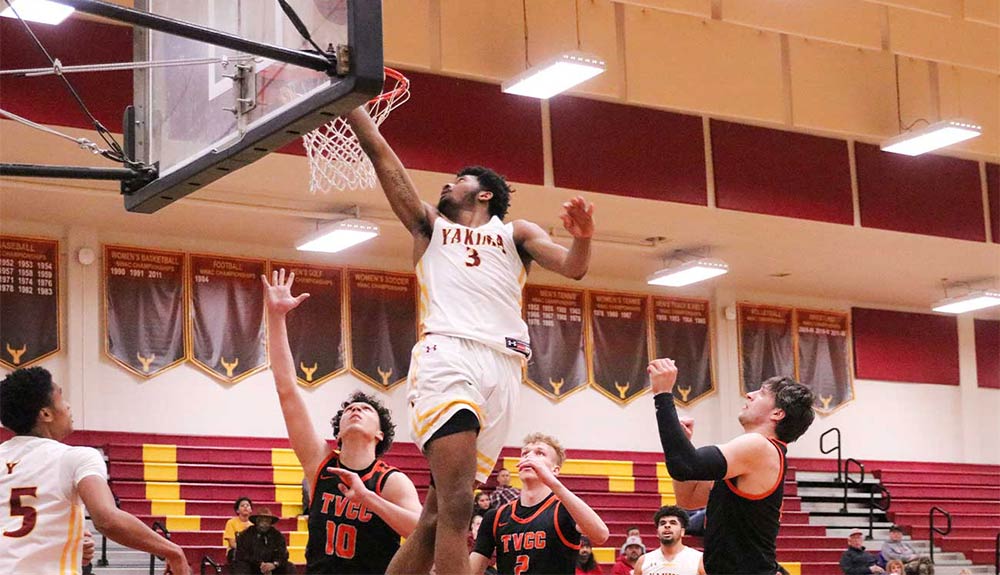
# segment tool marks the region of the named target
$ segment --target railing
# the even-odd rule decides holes
[[[213,568],[216,575],[221,575],[223,569],[210,557],[206,555],[201,559],[200,570],[200,575],[205,575],[206,567],[210,566]]]
[[[944,536],[950,533],[952,526],[951,514],[939,507],[935,506],[929,510],[929,525],[930,559],[933,564],[934,560],[934,532]],[[934,526],[935,511],[940,512],[947,520],[947,526],[944,531]]]
[[[854,458],[849,458],[844,461],[843,471],[844,469],[844,479],[843,483],[844,487],[843,506],[840,512],[844,514],[848,513],[848,490],[851,483],[858,485],[863,483],[865,479],[865,469],[863,464]],[[850,475],[849,469],[852,462],[857,466],[860,471],[860,479],[855,481]]]
[[[880,483],[873,485],[870,492],[869,511],[869,520],[867,540],[873,540],[874,510],[878,509],[883,512],[887,512],[891,504],[891,495],[888,489]],[[876,491],[880,493],[879,504],[875,503],[875,495]]]
[[[96,561],[96,566],[101,567],[106,567],[110,565],[107,558],[107,537],[102,532],[101,550],[101,554],[100,558]]]
[[[826,454],[836,451],[837,455],[837,483],[841,483],[841,464],[842,460],[841,455],[841,433],[839,428],[834,427],[829,429],[820,436],[820,449],[821,453]],[[834,432],[836,433],[836,444],[827,449],[824,446],[824,440],[826,436]]]
[[[166,539],[170,540],[171,536],[169,530],[162,524],[158,521],[154,521],[151,526],[154,532],[160,532]],[[150,575],[155,575],[155,563],[157,558],[155,554],[150,554],[150,569],[149,571]]]

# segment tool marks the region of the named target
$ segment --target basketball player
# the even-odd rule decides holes
[[[662,506],[653,517],[660,546],[642,556],[636,562],[633,575],[705,575],[702,552],[684,545],[682,540],[689,522],[689,516],[683,508],[676,506]]]
[[[519,498],[487,512],[479,531],[474,549],[470,555],[471,574],[482,575],[495,550],[497,559],[497,570],[501,575],[574,574],[579,552],[581,532],[596,545],[604,544],[609,534],[608,528],[595,511],[563,485],[556,476],[565,460],[565,451],[555,438],[538,433],[532,433],[525,438],[518,467],[523,486]]]
[[[695,449],[690,440],[693,430],[693,419],[679,420],[672,393],[678,370],[671,359],[654,359],[648,367],[654,398],[660,437],[668,470],[673,480],[678,505],[687,508],[698,508],[707,505],[704,544],[704,568],[711,575],[736,573],[774,575],[779,569],[775,556],[786,469],[786,445],[800,437],[813,422],[813,394],[807,387],[787,377],[774,377],[763,382],[760,389],[746,395],[747,401],[738,417],[745,433],[720,446],[713,445]]]
[[[363,108],[355,109],[346,117],[375,170],[391,208],[415,239],[413,256],[420,285],[422,336],[414,347],[408,381],[412,436],[427,458],[433,482],[418,527],[389,567],[392,573],[428,572],[433,562],[439,572],[467,574],[465,536],[471,513],[468,503],[474,481],[485,482],[504,443],[518,397],[523,365],[530,353],[527,327],[521,316],[521,292],[531,261],[569,278],[581,279],[588,270],[594,208],[579,196],[565,203],[561,221],[574,239],[569,249],[556,244],[540,226],[522,219],[505,224],[511,190],[503,178],[485,167],[467,167],[442,188],[436,207],[421,201],[405,168]]]
[[[308,512],[307,573],[384,573],[393,555],[400,546],[400,536],[408,537],[415,527],[421,509],[415,486],[406,475],[379,459],[392,444],[395,431],[390,412],[374,397],[357,391],[351,395],[331,422],[340,450],[332,452],[310,422],[309,412],[296,384],[296,374],[287,334],[285,315],[307,298],[309,294],[291,295],[294,273],[286,277],[283,269],[273,272],[270,284],[262,275],[268,318],[268,344],[275,383],[291,444],[312,487]]]
[[[0,470],[0,573],[23,575],[79,575],[82,569],[85,507],[97,529],[110,539],[126,546],[166,558],[168,572],[178,575],[190,575],[190,570],[182,549],[159,535],[135,517],[117,508],[107,481],[107,467],[102,457],[94,448],[70,446],[60,442],[73,431],[72,413],[59,385],[54,384],[50,373],[40,366],[12,371],[0,383],[0,422],[17,435],[0,445],[0,461],[5,465]]]

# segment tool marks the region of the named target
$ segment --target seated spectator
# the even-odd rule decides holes
[[[470,553],[472,552],[475,546],[476,539],[483,520],[483,515],[473,514],[470,523],[470,528],[467,540],[467,542]],[[494,553],[483,575],[496,575],[496,554]]]
[[[933,573],[932,564],[928,556],[918,554],[913,547],[903,540],[903,531],[898,525],[892,525],[889,530],[889,540],[884,543],[881,550],[881,554],[886,561],[899,560],[904,564],[904,569],[907,574],[919,574]]]
[[[474,495],[473,514],[476,515],[483,516],[491,509],[490,497],[486,492],[479,492]]]
[[[603,572],[599,564],[597,563],[593,553],[591,541],[585,536],[581,536],[580,541],[580,546],[575,575],[603,575]]]
[[[877,565],[875,555],[868,553],[863,545],[863,540],[864,532],[860,529],[856,528],[851,530],[848,539],[848,547],[842,555],[839,564],[842,571],[845,575],[868,575],[874,573],[886,573],[883,569]]]
[[[520,490],[511,486],[511,474],[507,469],[503,468],[497,472],[497,487],[490,495],[490,507],[497,508],[508,502],[515,500],[520,496]]]
[[[270,513],[269,509],[265,507],[255,514],[250,516],[250,520],[253,524],[254,528],[246,530],[237,536],[237,542],[232,571],[234,575],[281,575],[290,573],[289,556],[284,536],[273,525],[280,519]]]
[[[904,567],[903,563],[899,560],[894,559],[887,562],[885,569],[886,573],[890,575],[904,575]]]
[[[249,518],[252,513],[252,501],[246,497],[239,497],[234,504],[234,509],[236,516],[228,520],[224,529],[224,543],[227,549],[226,555],[228,564],[232,564],[236,545],[236,539],[239,534],[252,525]]]
[[[636,562],[646,551],[645,547],[641,540],[638,536],[632,535],[627,538],[621,548],[619,556],[612,568],[612,575],[632,575]],[[630,528],[630,532],[633,529],[637,530],[639,528]]]

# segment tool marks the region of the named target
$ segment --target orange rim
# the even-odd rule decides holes
[[[404,94],[408,91],[410,83],[407,77],[397,70],[385,66],[384,73],[387,80],[392,79],[395,83],[394,87],[390,90],[385,91],[371,99],[368,103],[374,103],[382,101],[390,101]]]

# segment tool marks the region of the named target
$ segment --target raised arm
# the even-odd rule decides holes
[[[549,487],[576,523],[579,531],[590,539],[595,547],[602,544],[609,538],[609,529],[601,518],[593,509],[561,483],[552,471],[544,464],[537,460],[526,459],[519,462],[519,471],[530,467],[543,483]]]
[[[341,479],[340,490],[348,499],[364,505],[383,520],[402,537],[409,537],[415,528],[422,509],[415,486],[405,474],[398,472],[392,474],[387,478],[381,495],[369,490],[359,476],[350,470],[328,467],[327,471],[338,475]]]
[[[117,508],[112,494],[105,478],[95,475],[83,477],[78,486],[78,492],[97,530],[112,540],[130,548],[164,557],[168,568],[174,575],[190,575],[190,570],[184,552],[180,547],[159,535],[134,516]]]
[[[421,200],[411,179],[398,157],[378,130],[378,128],[363,106],[348,113],[345,118],[356,135],[364,151],[372,163],[380,183],[393,211],[406,228],[415,236],[429,237],[432,230],[433,220],[437,214],[436,209]]]
[[[286,320],[286,315],[309,296],[306,292],[296,297],[290,295],[295,273],[285,276],[285,270],[273,271],[270,283],[265,276],[261,276],[265,292],[265,300],[268,318],[268,346],[270,354],[271,369],[291,445],[307,477],[313,477],[328,451],[327,446],[312,424],[305,402],[298,390],[295,367],[288,339]]]
[[[523,220],[514,221],[515,239],[518,245],[533,261],[537,261],[542,267],[572,279],[581,279],[589,268],[591,239],[594,231],[593,214],[594,207],[581,197],[575,197],[563,205],[564,211],[560,217],[566,230],[573,236],[573,243],[569,249],[555,243],[548,234],[539,225]]]

